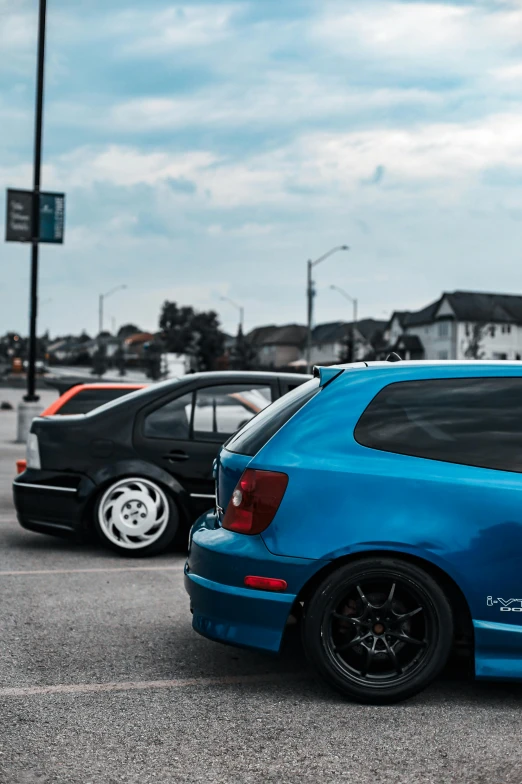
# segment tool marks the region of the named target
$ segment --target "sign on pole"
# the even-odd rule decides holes
[[[65,201],[65,195],[62,193],[50,193],[46,192],[40,194],[40,203],[39,238],[40,242],[51,243],[63,243],[64,229]]]
[[[32,231],[33,195],[31,191],[8,189],[7,198],[6,241],[17,242],[29,242],[33,240]],[[61,193],[41,192],[39,198],[39,236],[35,238],[40,242],[58,244],[63,243],[65,210],[65,195]]]
[[[17,242],[29,242],[32,238],[32,203],[33,197],[31,191],[27,191],[8,189],[7,194],[6,238],[6,241]]]

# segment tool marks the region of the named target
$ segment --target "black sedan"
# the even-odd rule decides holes
[[[23,527],[32,531],[63,536],[83,536],[94,529],[105,544],[126,555],[153,555],[163,551],[176,540],[181,545],[185,543],[191,523],[214,503],[213,462],[222,443],[268,404],[310,378],[304,375],[256,372],[216,372],[190,375],[178,380],[156,384],[106,404],[85,415],[39,418],[33,421],[27,447],[27,469],[14,480],[13,490],[18,519]]]

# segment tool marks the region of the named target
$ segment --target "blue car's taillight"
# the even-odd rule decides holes
[[[270,525],[278,509],[284,495],[288,482],[288,477],[285,473],[252,469],[246,469],[238,482],[227,507],[222,527],[229,530],[250,535],[261,533]]]

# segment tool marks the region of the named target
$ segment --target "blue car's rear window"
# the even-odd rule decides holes
[[[319,378],[314,378],[283,396],[259,413],[226,443],[227,450],[237,453],[252,456],[256,455],[260,450],[280,429],[284,424],[316,394],[319,388]]]

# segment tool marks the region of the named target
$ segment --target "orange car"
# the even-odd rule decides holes
[[[78,414],[84,414],[105,403],[129,393],[143,388],[147,384],[135,383],[87,383],[85,384],[78,384],[70,388],[45,409],[40,416],[45,417],[60,415],[64,416]],[[26,459],[16,460],[17,474],[22,473],[26,468]]]

